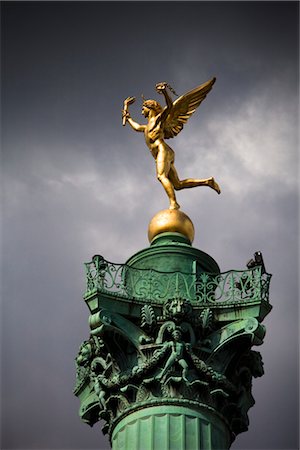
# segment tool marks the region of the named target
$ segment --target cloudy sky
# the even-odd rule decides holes
[[[253,390],[256,404],[250,413],[250,430],[237,437],[232,450],[294,450],[298,448],[298,231],[298,143],[297,139],[298,109],[298,2],[57,2],[2,2],[2,184],[4,193],[2,211],[2,413],[3,449],[109,449],[108,442],[97,425],[91,429],[78,419],[79,400],[72,395],[75,378],[74,359],[81,341],[88,338],[88,310],[82,299],[85,284],[83,263],[97,253],[114,262],[124,262],[130,255],[147,246],[147,225],[153,214],[168,206],[167,198],[155,176],[155,164],[140,135],[121,125],[121,110],[124,97],[137,95],[137,103],[131,107],[133,117],[142,122],[140,94],[158,99],[154,85],[166,79],[180,95],[216,75],[215,87],[178,137],[170,142],[176,152],[176,165],[181,178],[214,176],[223,190],[220,196],[203,187],[178,193],[178,201],[194,223],[197,234],[193,245],[215,257],[222,270],[243,269],[255,251],[262,250],[267,270],[273,274],[271,288],[272,312],[265,321],[267,332],[264,345],[260,349],[264,359],[265,377],[254,380]]]

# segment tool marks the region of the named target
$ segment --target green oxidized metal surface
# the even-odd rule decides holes
[[[172,233],[168,232],[157,236],[152,242],[149,248],[143,249],[131,257],[126,263],[128,266],[140,269],[154,269],[161,272],[177,272],[190,273],[194,272],[199,273],[204,271],[216,273],[220,272],[219,266],[213,258],[207,254],[191,246],[187,238],[178,233]]]
[[[225,419],[209,408],[205,408],[196,410],[187,407],[166,405],[144,408],[129,415],[118,423],[114,429],[112,435],[112,450],[186,450],[201,449],[210,450],[214,449],[223,450],[227,450],[230,445],[230,431]]]
[[[83,421],[91,425],[104,420],[103,432],[108,433],[114,450],[168,450],[213,450],[228,449],[235,436],[248,428],[248,410],[254,403],[251,391],[252,379],[263,375],[261,355],[251,347],[263,343],[266,328],[260,323],[272,308],[269,302],[269,285],[271,276],[265,272],[263,264],[256,264],[246,270],[221,273],[217,264],[209,255],[192,247],[184,236],[177,233],[163,233],[154,239],[149,247],[135,254],[124,264],[112,264],[97,254],[86,265],[87,286],[84,298],[90,310],[90,337],[81,346],[76,361],[77,368],[75,392],[81,403],[79,414]]]
[[[139,252],[131,257],[126,264],[113,264],[96,255],[91,263],[86,263],[87,285],[85,296],[92,311],[95,294],[100,293],[105,294],[126,300],[135,300],[139,302],[149,302],[153,305],[160,304],[173,297],[182,297],[199,306],[206,304],[219,310],[224,305],[225,320],[232,320],[232,309],[228,310],[230,306],[234,308],[240,303],[249,307],[263,303],[268,311],[268,302],[270,275],[262,272],[261,266],[241,271],[229,271],[221,274],[217,264],[209,255],[192,247],[185,238],[177,233],[164,233],[156,238],[150,247]]]
[[[192,272],[164,272],[153,269],[137,269],[130,266],[114,264],[102,259],[103,269],[97,272],[93,263],[88,263],[88,284],[85,297],[89,298],[93,293],[100,292],[123,297],[125,299],[146,300],[156,303],[163,303],[166,299],[175,295],[184,297],[195,303],[219,303],[259,301],[263,300],[268,301],[270,275],[261,273],[260,267],[242,271],[229,271],[224,273]]]

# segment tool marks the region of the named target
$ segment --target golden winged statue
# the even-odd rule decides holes
[[[136,122],[132,119],[128,110],[128,106],[136,101],[134,97],[128,97],[124,102],[124,107],[122,111],[123,125],[128,122],[135,131],[144,132],[145,140],[148,147],[156,162],[157,177],[163,186],[169,198],[170,204],[168,209],[179,209],[180,207],[176,200],[175,190],[179,190],[199,186],[208,186],[220,194],[220,189],[213,177],[205,179],[188,179],[180,180],[174,164],[175,156],[173,149],[164,141],[176,136],[182,129],[184,125],[204,99],[211,89],[216,79],[212,79],[181,96],[173,102],[168,90],[173,93],[176,94],[169,84],[165,82],[156,84],[156,91],[164,96],[166,103],[164,109],[157,101],[143,99],[142,113],[148,121],[147,125],[142,125]]]

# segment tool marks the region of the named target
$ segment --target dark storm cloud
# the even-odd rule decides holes
[[[99,427],[90,429],[78,420],[78,400],[71,395],[75,373],[74,360],[80,342],[88,337],[88,311],[81,297],[85,283],[82,263],[98,252],[111,261],[123,262],[136,251],[147,246],[146,231],[149,220],[158,210],[166,207],[167,199],[155,176],[155,164],[140,135],[121,125],[120,114],[123,99],[128,95],[137,95],[137,102],[132,108],[133,116],[140,120],[141,94],[152,98],[156,81],[168,80],[180,94],[216,75],[217,82],[206,100],[172,145],[176,151],[176,165],[181,176],[215,176],[222,186],[222,195],[203,189],[179,192],[178,199],[195,224],[196,234],[194,245],[212,255],[223,270],[242,269],[255,250],[262,250],[268,271],[274,274],[271,287],[271,299],[274,309],[266,321],[267,333],[262,352],[265,363],[265,377],[254,381],[255,406],[250,414],[250,431],[237,438],[232,448],[237,450],[274,449],[295,450],[297,446],[298,282],[298,164],[297,158],[298,88],[298,4],[294,2],[150,2],[102,2],[3,2],[2,7],[2,107],[4,200],[3,205],[3,358],[2,362],[3,392],[3,449],[41,449],[110,448]]]

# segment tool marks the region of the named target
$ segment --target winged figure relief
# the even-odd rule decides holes
[[[169,209],[179,209],[180,207],[176,199],[175,191],[198,186],[208,186],[220,194],[220,187],[213,177],[202,179],[198,179],[190,178],[181,180],[178,175],[175,165],[175,154],[173,150],[165,141],[176,136],[182,129],[184,125],[192,115],[210,91],[216,79],[212,79],[181,96],[173,102],[170,93],[176,94],[172,87],[166,82],[161,82],[156,85],[156,91],[160,94],[164,96],[166,104],[164,108],[155,100],[150,100],[143,99],[142,113],[147,120],[147,124],[139,124],[132,119],[128,109],[129,105],[135,102],[135,97],[129,97],[125,99],[123,111],[123,126],[128,122],[135,131],[144,133],[145,140],[148,147],[156,162],[156,166],[157,176],[169,198]]]

